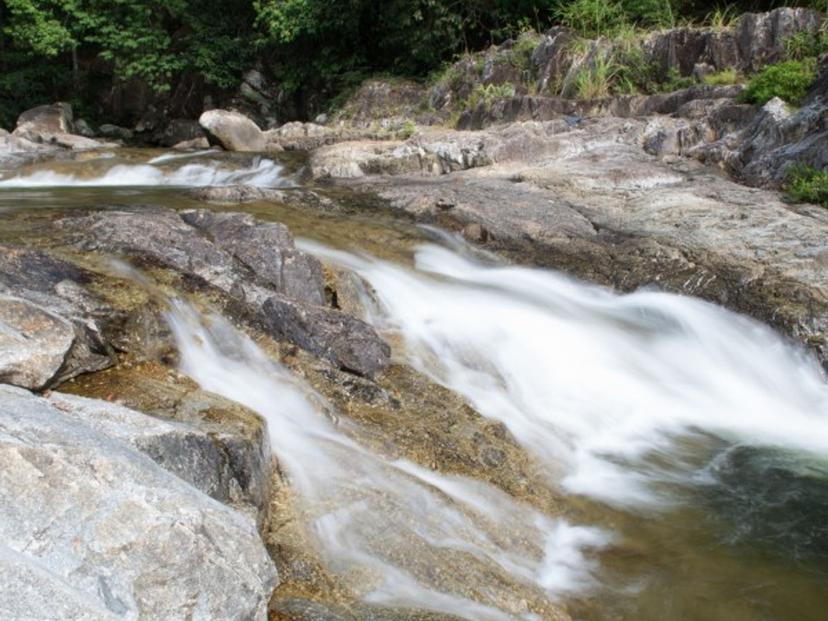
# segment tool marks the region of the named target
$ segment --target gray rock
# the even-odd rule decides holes
[[[262,308],[267,326],[277,338],[288,340],[316,355],[327,359],[341,368],[369,377],[374,377],[388,365],[390,358],[390,348],[377,334],[375,330],[363,321],[334,310],[319,306],[302,306],[284,298],[273,296],[265,301]]]
[[[0,382],[32,389],[40,389],[50,384],[57,375],[64,363],[75,339],[75,330],[68,321],[26,300],[0,294]]]
[[[217,246],[229,253],[255,275],[260,284],[295,300],[312,304],[322,304],[324,300],[321,265],[317,259],[295,248],[293,238],[286,226],[281,224],[260,222],[248,214],[232,213],[220,213],[204,210],[182,212],[182,220],[209,234]]]
[[[0,618],[21,620],[20,611],[38,611],[48,602],[49,615],[35,618],[82,619],[140,618],[145,619],[212,619],[225,618],[266,619],[267,603],[277,580],[275,569],[259,537],[252,520],[200,492],[118,437],[111,436],[112,420],[97,427],[83,417],[69,415],[62,407],[17,388],[0,387],[0,535],[4,543],[0,553]]]
[[[104,335],[110,321],[115,319],[113,310],[85,290],[90,280],[89,274],[67,262],[40,251],[0,245],[0,294],[4,294],[0,303],[4,328],[0,330],[0,360],[4,361],[0,375],[7,382],[35,389],[43,388],[86,372],[100,370],[112,364],[113,354]]]
[[[130,129],[111,124],[104,124],[99,126],[99,135],[109,138],[127,141],[132,139],[133,133]]]
[[[89,250],[130,255],[141,261],[170,268],[200,283],[215,287],[226,295],[227,303],[239,316],[257,324],[264,324],[275,337],[289,341],[350,371],[372,376],[388,365],[389,349],[370,326],[354,318],[324,307],[324,289],[321,266],[317,259],[295,248],[290,232],[281,224],[260,222],[247,214],[196,210],[179,213],[166,209],[143,208],[129,211],[108,211],[61,220],[58,225],[70,229],[80,247]]]
[[[154,141],[160,145],[166,147],[181,148],[177,146],[183,142],[197,141],[197,148],[207,148],[209,145],[203,130],[198,121],[190,119],[172,119],[166,125],[163,130],[153,136]]]
[[[38,137],[56,134],[68,134],[73,132],[73,112],[70,104],[62,102],[39,106],[25,111],[18,117],[14,134],[38,141]]]
[[[92,138],[96,135],[94,131],[90,125],[83,119],[76,119],[73,124],[74,128],[74,132],[79,135],[88,138]]]
[[[206,133],[211,144],[218,145],[229,151],[247,151],[260,152],[265,150],[266,144],[264,134],[256,124],[249,118],[237,112],[216,109],[204,112],[199,119],[199,123]]]

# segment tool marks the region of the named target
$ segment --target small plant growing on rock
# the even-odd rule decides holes
[[[718,6],[705,17],[705,23],[715,30],[725,30],[731,27],[735,22],[739,15],[738,9],[731,5],[725,6]]]
[[[742,77],[736,69],[732,68],[728,68],[721,71],[704,76],[703,83],[710,86],[723,86],[737,84],[742,82]]]
[[[608,97],[611,92],[614,81],[618,73],[618,67],[609,53],[604,53],[596,56],[593,61],[579,71],[574,80],[574,86],[578,98],[590,100]]]
[[[820,170],[806,164],[796,164],[788,168],[786,175],[786,180],[783,186],[786,199],[792,202],[803,202],[819,204],[828,209],[828,171]]]
[[[739,96],[739,101],[762,105],[774,97],[778,97],[790,104],[798,105],[804,97],[816,77],[816,62],[812,57],[801,60],[790,60],[767,66],[751,77],[746,89]]]
[[[673,67],[669,69],[665,80],[656,86],[659,92],[672,92],[688,88],[694,85],[697,81],[691,76],[682,76],[677,68]]]
[[[587,37],[597,37],[608,36],[619,27],[627,23],[627,17],[623,5],[615,0],[576,0],[562,6],[558,11],[560,21],[580,34]]]
[[[495,84],[477,85],[472,92],[464,107],[467,108],[475,108],[482,104],[488,107],[497,99],[504,98],[513,97],[516,92],[515,86],[509,82],[501,84]]]
[[[783,43],[786,58],[792,60],[801,60],[813,57],[817,57],[824,53],[828,52],[828,21],[822,25],[820,30],[815,32],[801,31],[785,39]]]
[[[416,132],[417,128],[415,123],[410,120],[406,120],[403,124],[401,128],[398,133],[399,137],[403,140],[407,140],[411,138]]]

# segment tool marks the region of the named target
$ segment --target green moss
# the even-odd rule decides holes
[[[788,168],[785,183],[783,187],[786,199],[792,202],[803,202],[819,204],[828,209],[828,170],[820,170],[806,164],[796,164]]]
[[[740,95],[740,101],[762,105],[774,97],[778,97],[790,104],[798,105],[804,97],[816,77],[816,61],[811,58],[801,60],[791,60],[778,63],[766,67],[751,77],[747,87]]]

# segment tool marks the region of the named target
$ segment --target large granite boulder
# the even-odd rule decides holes
[[[0,617],[7,619],[45,618],[56,619],[266,619],[268,601],[278,579],[252,519],[214,500],[168,470],[198,478],[211,459],[209,453],[194,451],[178,455],[178,440],[200,437],[196,432],[161,426],[137,413],[64,395],[48,401],[19,388],[0,387],[0,578]]]
[[[241,151],[260,152],[265,150],[266,146],[265,136],[259,127],[250,119],[242,114],[232,111],[215,109],[204,112],[199,119],[199,123],[206,133],[211,144],[217,145],[229,151]]]

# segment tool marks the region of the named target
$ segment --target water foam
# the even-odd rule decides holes
[[[0,188],[59,187],[116,187],[139,186],[200,187],[241,184],[262,187],[279,187],[285,183],[282,174],[283,167],[268,158],[257,157],[247,166],[235,167],[228,163],[216,161],[207,163],[193,162],[169,168],[170,161],[178,163],[179,156],[169,155],[155,158],[147,163],[135,164],[117,163],[99,174],[91,176],[48,170],[41,170],[0,180]],[[179,157],[194,157],[198,154],[187,154]],[[157,164],[167,164],[163,167]]]
[[[676,442],[704,444],[711,434],[725,442],[791,448],[828,458],[828,385],[817,362],[762,324],[697,299],[647,290],[623,296],[551,271],[485,264],[433,244],[418,248],[414,270],[304,242],[303,248],[358,272],[374,289],[381,309],[367,318],[378,327],[399,330],[405,338],[410,363],[470,400],[482,414],[502,421],[523,445],[545,460],[550,474],[568,491],[623,505],[661,505],[667,500],[653,483],[688,482],[699,465],[691,456],[685,459]]]

